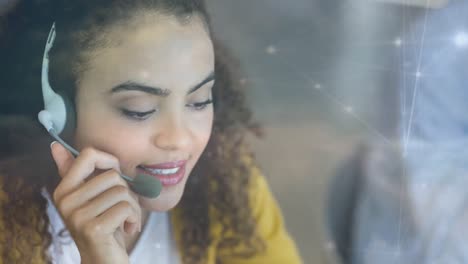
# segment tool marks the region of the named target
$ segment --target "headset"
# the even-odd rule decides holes
[[[49,71],[49,52],[53,46],[56,35],[55,21],[54,22],[49,33],[45,47],[42,64],[41,82],[42,86],[42,92],[44,103],[44,109],[38,113],[38,117],[39,121],[44,127],[50,135],[72,153],[75,157],[79,155],[79,152],[71,146],[64,142],[59,135],[64,131],[66,127],[74,127],[74,108],[66,96],[58,94],[51,88],[48,75]],[[119,175],[129,183],[131,189],[141,195],[150,198],[154,198],[158,197],[162,189],[162,185],[159,180],[151,176],[143,174],[139,174],[134,178],[121,174]]]

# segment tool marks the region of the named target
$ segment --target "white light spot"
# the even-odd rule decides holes
[[[141,78],[145,79],[149,77],[149,72],[147,71],[142,71],[140,74]]]
[[[325,243],[325,249],[329,251],[334,251],[336,247],[335,246],[334,242],[330,241],[329,241]]]
[[[314,88],[318,90],[322,89],[322,85],[318,83],[317,82],[314,86]]]
[[[402,39],[398,37],[398,38],[395,39],[394,42],[393,42],[396,47],[401,47],[402,43],[403,43]]]
[[[468,45],[468,34],[465,32],[459,32],[455,35],[454,39],[454,43],[457,47],[462,48],[467,47]]]
[[[161,248],[161,244],[159,243],[155,243],[155,245],[154,245],[156,249],[160,249]]]
[[[346,106],[344,110],[348,113],[352,113],[353,112],[353,108],[351,106],[347,106],[347,108]]]
[[[273,45],[269,45],[266,49],[266,52],[271,55],[276,54],[278,52],[277,48]]]
[[[422,77],[422,73],[419,71],[418,70],[415,74],[416,77],[418,78]]]

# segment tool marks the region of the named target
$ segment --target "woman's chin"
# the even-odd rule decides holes
[[[187,170],[182,180],[177,183],[173,185],[164,185],[160,194],[157,198],[152,199],[139,196],[139,202],[142,208],[149,211],[156,211],[163,212],[168,211],[172,209],[177,206],[181,199],[184,192],[187,181],[191,170]]]
[[[168,211],[174,208],[179,203],[183,193],[183,188],[166,189],[164,188],[161,193],[157,198],[153,199],[147,198],[140,196],[139,198],[139,202],[143,209],[150,211],[156,211],[163,212]]]

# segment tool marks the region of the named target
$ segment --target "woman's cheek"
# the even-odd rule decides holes
[[[197,145],[202,145],[203,150],[208,141],[210,137],[212,132],[213,118],[213,114],[211,108],[208,113],[198,120],[197,120],[196,124],[194,124],[196,130],[198,141],[199,141]]]

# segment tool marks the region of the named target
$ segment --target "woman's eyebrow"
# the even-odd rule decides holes
[[[139,91],[143,92],[162,97],[166,97],[170,95],[171,91],[167,89],[163,89],[158,87],[153,87],[142,84],[132,81],[127,81],[127,82],[117,85],[110,90],[110,93],[116,93],[126,91]],[[191,88],[189,90],[187,94],[191,94],[200,88],[207,83],[211,81],[215,80],[214,72],[211,72],[203,81]]]
[[[170,90],[158,88],[159,87],[152,87],[134,82],[132,81],[127,81],[127,82],[120,84],[116,86],[111,89],[110,93],[116,93],[126,91],[139,91],[143,92],[162,97],[166,97],[170,95]]]
[[[189,90],[187,94],[189,94],[193,93],[207,83],[212,81],[216,79],[215,78],[214,72],[211,72],[203,81],[191,88]]]

